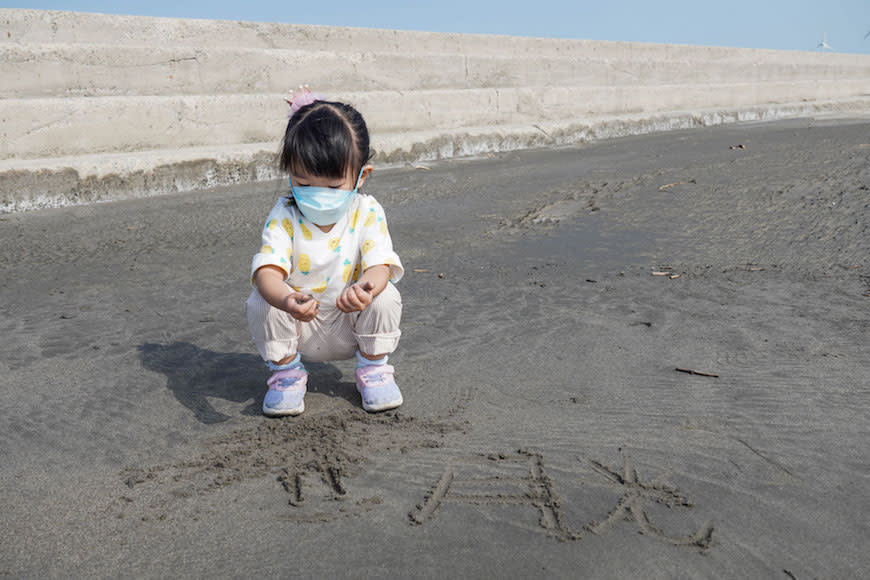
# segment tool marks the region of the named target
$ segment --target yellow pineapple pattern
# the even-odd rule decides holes
[[[312,291],[318,293],[322,293],[326,290],[329,280],[329,278],[325,280],[320,284],[312,288]]]
[[[361,210],[357,209],[353,212],[350,224],[350,232],[354,232],[360,216],[360,211]]]
[[[387,224],[385,220],[381,219],[380,222],[380,230],[382,235],[385,236],[387,235],[388,227],[387,229]]]
[[[336,237],[331,239],[328,241],[328,246],[330,251],[340,252],[341,249],[339,245],[340,241],[340,237]]]
[[[312,233],[308,227],[303,223],[301,219],[299,221],[300,228],[302,232],[303,236],[305,240],[311,240],[313,236],[312,237]]]
[[[374,248],[375,244],[373,240],[365,240],[362,244],[361,248],[361,252],[363,255],[370,251],[370,250]]]
[[[377,216],[373,207],[369,209],[369,214],[368,214],[364,223],[364,226],[367,227],[371,225],[376,221],[377,217]]]
[[[354,268],[353,274],[352,276],[355,283],[358,279],[359,281],[360,273],[360,264],[357,264]]]
[[[272,246],[268,245],[265,245],[261,247],[260,253],[266,253],[270,254],[274,253],[274,250]]]
[[[293,239],[294,233],[292,222],[289,218],[284,218],[282,221],[282,225],[285,230],[291,239]]]
[[[277,225],[277,223],[278,223],[276,219],[272,219],[267,222],[266,229],[270,230],[274,229]]]
[[[343,278],[343,282],[347,283],[350,278],[352,270],[352,265],[349,259],[346,259],[344,262],[342,280]]]
[[[299,256],[298,264],[298,268],[301,273],[306,275],[310,272],[311,264],[309,256],[307,254],[301,253]]]

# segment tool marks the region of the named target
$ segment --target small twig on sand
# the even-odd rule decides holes
[[[677,367],[675,369],[676,371],[694,375],[709,377],[718,378],[719,376],[718,374],[699,371],[691,369]]]
[[[677,185],[686,184],[695,184],[697,180],[693,179],[691,179],[687,181],[676,182],[667,184],[659,187],[659,191],[664,191],[668,189]]]

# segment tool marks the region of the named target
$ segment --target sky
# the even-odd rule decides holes
[[[20,2],[0,0],[0,8],[27,8],[175,17],[326,25],[442,32],[494,34],[598,40],[627,41],[814,51],[824,39],[836,52],[870,54],[870,0],[609,0],[385,0],[290,0],[140,0],[132,1],[68,0],[35,0]]]

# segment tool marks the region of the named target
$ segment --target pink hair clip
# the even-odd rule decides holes
[[[313,93],[310,89],[308,85],[300,85],[298,94],[291,90],[289,96],[285,97],[285,101],[290,105],[290,109],[288,117],[292,117],[297,111],[303,107],[320,100],[324,100],[324,97],[317,93]]]

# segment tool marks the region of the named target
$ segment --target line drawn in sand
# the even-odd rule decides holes
[[[452,462],[421,504],[409,514],[413,524],[421,525],[433,518],[439,507],[446,503],[477,504],[527,505],[538,511],[540,524],[548,534],[563,540],[578,540],[583,534],[563,524],[558,504],[559,500],[554,491],[554,484],[544,470],[543,457],[539,454],[520,450],[515,453],[471,456]],[[469,465],[491,464],[502,472],[490,476],[461,478],[456,475],[462,464]],[[479,493],[464,492],[455,488],[481,486],[490,490]],[[517,466],[523,471],[516,472]],[[501,486],[501,491],[495,486]]]
[[[712,522],[703,523],[695,533],[679,536],[668,535],[652,523],[643,505],[650,501],[670,507],[695,507],[677,488],[664,485],[649,484],[641,481],[629,456],[623,453],[623,468],[621,474],[594,460],[588,462],[595,471],[613,483],[624,488],[625,492],[619,500],[615,509],[611,511],[606,519],[600,522],[593,522],[583,527],[592,533],[600,534],[613,525],[622,520],[633,521],[642,533],[660,541],[675,545],[697,546],[703,548],[711,546],[714,527]]]
[[[624,452],[622,474],[596,461],[588,461],[589,465],[608,482],[625,489],[616,506],[602,522],[589,522],[579,530],[565,524],[560,506],[562,501],[556,493],[554,482],[545,472],[542,455],[520,449],[516,453],[467,456],[451,461],[438,481],[409,515],[412,524],[421,525],[435,518],[438,509],[445,504],[498,505],[527,505],[538,512],[540,526],[548,535],[563,541],[580,541],[583,537],[582,530],[599,535],[620,521],[633,521],[641,533],[664,543],[705,548],[711,546],[714,527],[709,521],[689,535],[669,535],[653,524],[645,508],[646,502],[655,502],[670,507],[693,507],[692,503],[674,487],[641,482],[630,458]],[[481,465],[486,465],[494,471],[489,475],[467,475],[470,470],[473,474]],[[522,473],[515,472],[518,466],[524,468]],[[479,490],[473,493],[464,490],[469,488]]]
[[[370,511],[383,502],[379,494],[363,495],[348,489],[346,482],[358,473],[370,455],[393,451],[404,452],[419,448],[438,448],[446,434],[463,429],[462,423],[438,422],[406,416],[396,411],[372,416],[361,409],[348,409],[324,415],[303,417],[293,421],[262,421],[255,429],[239,429],[209,441],[199,456],[176,462],[143,467],[131,466],[121,471],[122,480],[128,489],[116,503],[121,515],[136,510],[148,518],[164,519],[178,512],[177,502],[215,492],[253,480],[262,480],[267,490],[276,484],[289,496],[290,513],[279,515],[280,519],[302,522],[325,522]]]
[[[317,474],[326,491],[319,499],[332,507],[329,511],[316,510],[312,512],[302,510],[297,512],[279,515],[280,519],[308,523],[332,521],[340,517],[354,516],[369,511],[382,502],[382,498],[377,495],[352,501],[343,481],[345,472],[342,468],[340,458],[324,456],[322,460],[312,460],[299,469],[282,468],[277,480],[290,496],[289,504],[295,508],[305,507],[307,493],[302,491],[311,488],[311,484],[305,481],[308,475]],[[331,502],[341,502],[336,506]]]

